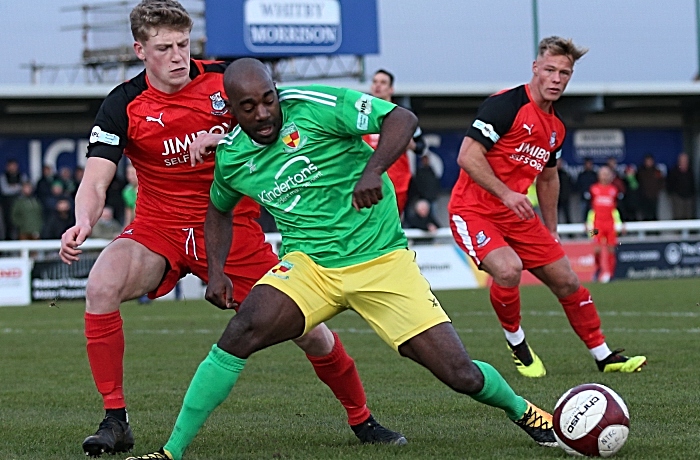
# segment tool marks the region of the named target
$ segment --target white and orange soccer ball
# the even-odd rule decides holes
[[[610,457],[620,450],[628,438],[630,421],[628,408],[620,396],[611,389],[601,384],[590,383],[577,386],[567,391],[556,404],[553,416],[553,421],[555,436],[558,443],[568,454],[575,455],[602,457]]]

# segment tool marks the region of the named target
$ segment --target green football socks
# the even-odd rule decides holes
[[[182,408],[176,421],[175,426],[168,441],[164,447],[176,460],[180,460],[199,430],[213,410],[225,400],[231,391],[245,365],[246,360],[238,358],[222,350],[215,344],[208,355],[198,368],[185,395]]]
[[[527,400],[517,395],[496,369],[488,363],[474,360],[474,364],[480,369],[484,377],[484,385],[482,390],[478,393],[474,395],[470,395],[473,399],[484,404],[502,409],[512,421],[519,420],[524,414],[528,406]]]

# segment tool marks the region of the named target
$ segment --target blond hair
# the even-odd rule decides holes
[[[538,51],[538,56],[541,57],[547,52],[555,56],[561,56],[559,55],[569,56],[574,63],[588,52],[588,48],[579,47],[574,44],[572,39],[567,39],[557,36],[551,36],[543,39],[539,42]]]
[[[177,0],[143,0],[130,12],[130,21],[133,38],[137,41],[146,42],[149,37],[149,33],[152,29],[165,28],[180,31],[191,31],[193,25],[193,21],[183,6]]]

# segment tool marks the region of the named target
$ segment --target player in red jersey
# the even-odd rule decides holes
[[[400,215],[404,212],[408,199],[409,189],[412,177],[409,155],[407,151],[395,162],[390,166],[387,172],[394,186]],[[387,70],[382,69],[375,71],[370,89],[371,94],[375,97],[391,102],[394,91],[394,75]],[[425,146],[422,137],[422,131],[418,126],[407,148],[421,155]],[[367,134],[362,137],[372,148],[376,150],[379,140],[379,134]]]
[[[635,372],[646,363],[646,357],[638,356],[629,358],[609,349],[600,328],[600,319],[589,291],[581,285],[560,244],[557,233],[557,205],[559,186],[556,164],[565,137],[565,126],[551,104],[561,97],[572,75],[574,64],[587,50],[577,47],[572,41],[550,36],[540,42],[538,55],[532,66],[533,76],[529,83],[491,96],[481,105],[460,149],[458,163],[463,170],[453,190],[449,205],[450,223],[455,240],[480,268],[494,277],[490,292],[491,302],[502,325],[516,365],[521,374],[530,377],[543,377],[546,372],[541,361],[528,345],[521,325],[519,284],[522,270],[527,269],[551,289],[561,303],[573,329],[585,344],[596,361],[599,369],[606,372]],[[538,199],[544,223],[535,214],[526,194],[535,177]]]
[[[145,71],[111,91],[99,111],[90,138],[85,174],[76,197],[76,225],[67,230],[62,237],[60,256],[68,264],[78,260],[82,243],[88,238],[104,207],[106,190],[113,178],[123,154],[130,159],[137,172],[139,184],[135,219],[100,255],[89,275],[86,293],[85,330],[89,362],[98,391],[102,394],[106,414],[96,433],[86,438],[82,445],[86,454],[92,456],[131,450],[134,440],[128,421],[122,385],[123,377],[124,336],[119,308],[121,302],[137,298],[146,293],[152,298],[168,293],[181,277],[190,272],[207,282],[207,256],[204,245],[203,228],[214,170],[214,155],[208,155],[196,139],[223,135],[232,126],[232,117],[222,96],[224,64],[190,60],[190,35],[192,20],[183,7],[175,0],[144,0],[134,8],[130,16],[136,55],[145,63]],[[346,353],[336,334],[322,325],[296,342],[306,353],[320,379],[328,385],[347,410],[349,422],[361,442],[405,444],[405,437],[378,425],[366,405],[366,397],[353,360]],[[234,284],[234,300],[240,304],[256,281],[279,262],[255,219],[259,214],[259,206],[246,198],[236,207],[235,236],[225,270]]]
[[[607,283],[614,274],[616,263],[617,230],[623,228],[619,212],[617,208],[617,200],[621,190],[612,183],[615,177],[612,168],[602,165],[598,171],[598,182],[590,186],[591,204],[591,209],[588,213],[586,227],[593,240],[597,277],[600,282]]]

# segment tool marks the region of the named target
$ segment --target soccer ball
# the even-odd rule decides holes
[[[619,395],[609,388],[600,384],[591,383],[577,386],[566,392],[556,404],[553,416],[554,431],[557,442],[570,455],[610,457],[620,450],[626,441],[629,433],[629,412],[627,406]]]

